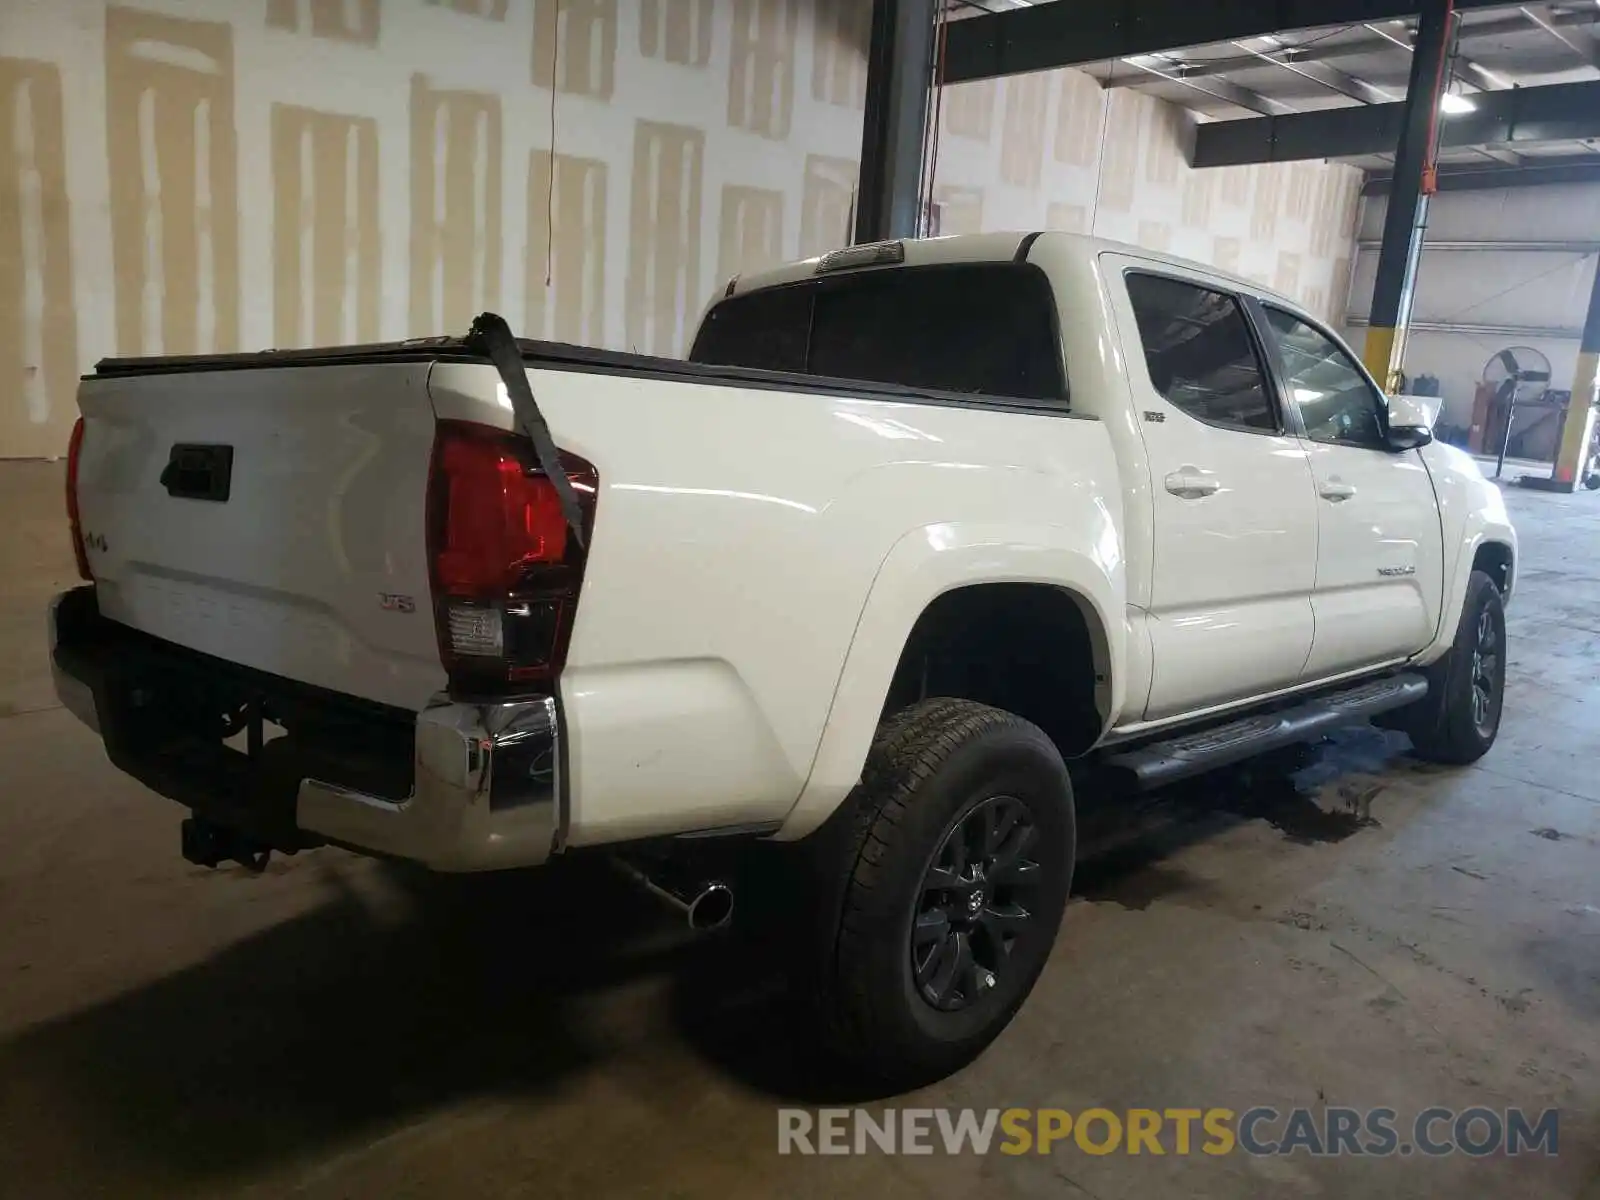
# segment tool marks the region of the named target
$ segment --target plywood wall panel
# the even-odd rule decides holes
[[[481,308],[497,308],[537,336],[678,354],[701,308],[731,274],[848,242],[855,209],[871,7],[862,0],[208,0],[122,0],[106,5],[31,5],[26,21],[0,17],[0,408],[0,455],[58,453],[74,412],[75,376],[103,354],[221,350],[459,332]],[[1053,227],[1149,241],[1265,279],[1293,280],[1300,300],[1336,308],[1345,293],[1359,175],[1323,164],[1194,172],[1182,161],[1189,125],[1178,109],[1068,70],[946,89],[934,192],[945,231]]]

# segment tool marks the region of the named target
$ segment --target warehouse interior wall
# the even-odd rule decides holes
[[[1196,170],[1187,165],[1194,125],[1187,111],[1130,88],[1105,88],[1083,71],[1061,70],[946,87],[939,108],[938,155],[934,170],[934,200],[941,204],[940,232],[1019,228],[1050,228],[1087,233],[1185,257],[1243,276],[1291,297],[1336,325],[1343,319],[1363,175],[1356,167],[1330,162],[1297,162]]]
[[[1406,343],[1404,370],[1408,378],[1430,373],[1441,381],[1441,422],[1464,428],[1471,422],[1474,393],[1488,360],[1505,347],[1528,346],[1542,353],[1552,365],[1552,389],[1571,388],[1600,239],[1594,220],[1600,209],[1600,184],[1563,184],[1509,189],[1441,192],[1432,198],[1417,279],[1412,321],[1449,328],[1412,330]],[[1377,197],[1366,202],[1358,226],[1358,248],[1348,305],[1349,339],[1360,347],[1365,332],[1358,323],[1369,311],[1386,201]]]
[[[731,275],[847,242],[860,152],[870,5],[864,0],[9,0],[0,22],[0,458],[61,455],[75,414],[76,377],[103,356],[247,350],[461,333],[479,310],[499,310],[525,335],[669,355],[681,353],[703,306]],[[1163,102],[1065,70],[944,89],[935,183],[945,232],[1045,227],[1092,232],[1192,257],[1255,277],[1324,312],[1343,294],[1360,175],[1349,167],[1306,164],[1193,172],[1184,163],[1188,116]]]
[[[464,332],[477,311],[500,310],[522,334],[657,353],[679,354],[706,298],[731,274],[845,241],[861,137],[870,6],[854,0],[162,0],[7,0],[0,24],[0,457],[61,455],[71,426],[77,375],[100,357],[300,346]]]

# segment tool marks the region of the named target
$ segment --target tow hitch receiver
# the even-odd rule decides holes
[[[239,832],[200,817],[191,817],[184,820],[181,827],[181,846],[183,858],[197,865],[213,868],[228,862],[237,862],[254,873],[264,871],[270,857],[271,848]]]

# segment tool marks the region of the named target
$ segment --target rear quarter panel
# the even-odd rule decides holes
[[[806,791],[805,809],[824,815],[855,782],[905,638],[926,603],[947,589],[976,582],[1043,581],[1087,589],[1117,640],[1122,636],[1123,584],[1115,461],[1101,423],[1062,415],[879,400],[628,375],[534,369],[532,386],[559,445],[593,462],[600,481],[595,530],[561,691],[569,736],[568,841],[575,845],[665,832],[783,821]],[[511,410],[492,367],[441,363],[429,385],[437,415],[512,427]]]

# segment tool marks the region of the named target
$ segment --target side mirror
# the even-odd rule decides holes
[[[1388,424],[1387,444],[1394,451],[1407,451],[1425,446],[1433,440],[1432,428],[1439,414],[1439,398],[1403,395],[1387,396]]]

